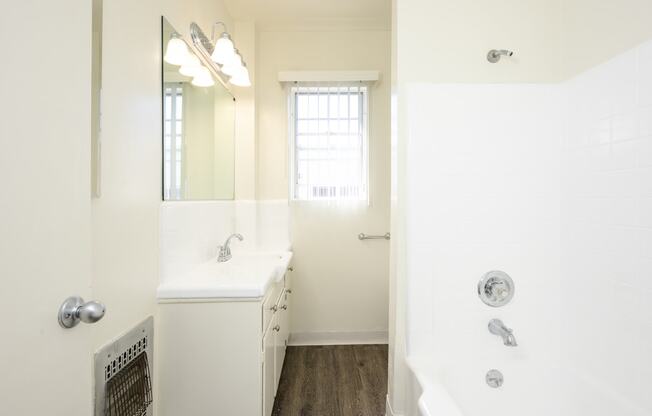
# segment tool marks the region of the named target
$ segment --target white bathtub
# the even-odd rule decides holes
[[[433,364],[427,360],[413,357],[408,360],[408,366],[411,370],[410,391],[410,398],[412,403],[416,403],[417,407],[408,410],[408,416],[463,416],[461,410],[439,380]]]
[[[568,414],[567,409],[562,409],[563,397],[561,387],[564,383],[556,369],[533,366],[526,367],[518,359],[511,362],[504,361],[498,366],[506,379],[501,388],[492,388],[487,385],[484,377],[488,368],[477,360],[468,360],[466,365],[450,363],[444,365],[438,364],[430,357],[411,357],[407,359],[411,373],[408,396],[412,408],[407,409],[406,416],[520,416],[525,413],[531,416],[544,416]]]

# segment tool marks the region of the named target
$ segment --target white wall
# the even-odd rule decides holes
[[[253,21],[239,21],[234,24],[234,39],[237,39],[237,47],[248,67],[253,87],[234,87],[233,90],[237,99],[236,104],[236,125],[237,139],[235,143],[235,199],[242,200],[251,200],[256,199],[257,166],[256,151],[256,136],[257,132],[256,113],[256,89],[257,79],[256,52],[257,42],[256,25]]]
[[[215,19],[231,21],[220,1],[198,0],[187,1],[171,0],[160,2],[149,0],[135,2],[122,0],[104,2],[102,134],[102,197],[92,202],[93,230],[93,296],[107,304],[107,316],[95,326],[94,346],[98,348],[149,315],[156,315],[156,291],[159,281],[159,209],[161,202],[161,63],[160,16],[165,15],[177,30],[187,36],[190,22],[196,21],[207,30]]]
[[[567,79],[602,62],[606,61],[624,51],[634,47],[640,43],[652,37],[652,26],[649,18],[652,14],[652,3],[648,0],[602,0],[597,2],[590,0],[564,0],[560,3],[562,7],[562,61],[563,65],[562,70],[563,79]]]
[[[642,416],[652,413],[652,398],[649,393],[652,364],[648,355],[652,348],[652,305],[648,300],[652,293],[652,40],[574,78],[565,84],[568,99],[566,133],[562,157],[562,253],[561,296],[562,304],[561,341],[563,346],[562,367],[570,370],[563,380],[569,406],[567,414]]]
[[[397,5],[397,55],[399,82],[413,81],[434,82],[547,82],[558,79],[560,70],[561,22],[560,0],[499,0],[488,2],[469,0],[450,1],[446,0],[398,0]],[[485,58],[489,49],[509,49],[515,52],[514,58],[502,60],[500,64],[491,64]]]
[[[294,342],[311,339],[321,342],[335,341],[336,337],[343,336],[351,341],[376,341],[385,339],[387,328],[389,244],[384,241],[359,242],[357,233],[383,234],[389,230],[389,146],[390,32],[386,30],[362,30],[334,25],[330,27],[314,27],[310,30],[284,27],[259,32],[257,44],[257,107],[258,135],[257,196],[262,200],[288,197],[287,93],[278,81],[278,72],[285,70],[380,70],[382,79],[370,90],[370,205],[349,204],[291,203],[291,233],[295,258],[293,324]]]

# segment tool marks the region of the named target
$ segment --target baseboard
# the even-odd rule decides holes
[[[288,345],[295,346],[318,345],[340,345],[363,344],[388,344],[388,331],[363,331],[351,332],[329,331],[326,332],[300,332],[291,334],[289,340]]]
[[[388,394],[386,397],[386,411],[385,415],[388,416],[401,416],[403,415],[394,412],[391,406],[391,405]]]

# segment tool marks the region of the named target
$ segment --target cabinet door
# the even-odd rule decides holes
[[[275,351],[276,337],[277,331],[273,329],[278,325],[278,314],[274,314],[271,324],[266,333],[263,339],[263,416],[270,416],[273,409],[276,383],[275,370]]]
[[[287,294],[283,292],[283,295],[279,301],[277,317],[278,315],[278,330],[276,334],[275,368],[275,387],[278,388],[278,384],[280,379],[285,355],[289,332],[288,325],[289,327],[289,310],[287,300]]]
[[[284,341],[284,351],[289,341],[290,329],[291,324],[290,320],[291,298],[291,292],[288,288],[284,293],[282,299],[280,309],[282,313],[280,316],[281,333]]]

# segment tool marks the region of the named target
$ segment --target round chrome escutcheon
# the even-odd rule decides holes
[[[501,387],[504,381],[504,379],[503,375],[500,371],[495,369],[492,369],[487,372],[485,380],[488,385],[493,388],[497,388]]]
[[[514,294],[514,283],[510,276],[502,271],[490,271],[484,275],[478,284],[478,294],[481,300],[486,304],[492,307],[498,307],[503,306],[510,302]]]

